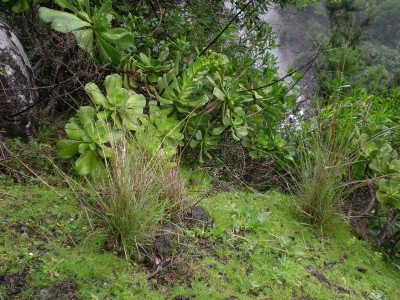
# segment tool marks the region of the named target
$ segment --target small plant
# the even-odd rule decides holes
[[[146,105],[146,100],[144,96],[122,87],[122,77],[116,73],[106,77],[104,84],[107,95],[103,95],[98,86],[93,83],[87,83],[85,89],[97,107],[81,106],[75,117],[71,118],[65,127],[67,138],[60,141],[56,145],[62,158],[69,158],[80,155],[75,164],[77,173],[84,176],[101,177],[105,174],[103,162],[112,156],[111,143],[120,141],[123,132],[136,133],[129,139],[135,139],[141,149],[153,155],[163,155],[167,158],[171,158],[176,154],[178,145],[182,145],[183,136],[181,122],[174,118],[168,117],[155,105],[149,105],[149,115],[144,114],[144,109]]]
[[[76,117],[72,117],[64,127],[68,138],[60,141],[56,145],[59,150],[59,156],[63,158],[69,158],[79,154],[79,157],[75,164],[76,169],[79,175],[90,175],[93,177],[102,177],[104,174],[104,169],[101,157],[102,158],[107,158],[111,157],[110,141],[117,140],[122,136],[119,130],[112,130],[106,121],[99,119],[95,109],[89,106],[82,106],[77,113]]]
[[[162,223],[174,221],[179,217],[184,208],[184,184],[176,163],[172,165],[170,160],[161,155],[150,155],[138,146],[134,139],[130,139],[131,142],[123,141],[112,146],[112,158],[106,166],[107,172],[107,179],[96,187],[95,202],[101,215],[111,229],[119,246],[122,250],[126,259],[138,258],[143,255],[153,241]]]
[[[144,96],[136,93],[132,90],[125,89],[122,85],[123,84],[121,76],[117,74],[113,74],[106,77],[104,84],[107,94],[108,95],[104,96],[97,85],[93,83],[86,84],[85,89],[99,110],[97,117],[103,120],[111,119],[117,129],[125,128],[129,130],[136,130],[139,125],[139,117],[143,115],[143,110],[146,104],[146,100]]]
[[[400,160],[397,151],[393,149],[391,145],[382,138],[377,137],[373,138],[366,134],[362,134],[359,139],[360,145],[360,151],[361,153],[359,162],[355,166],[356,170],[364,167],[364,163],[368,165],[368,172],[370,177],[375,178],[380,178],[377,185],[376,198],[384,208],[391,208],[400,209]]]

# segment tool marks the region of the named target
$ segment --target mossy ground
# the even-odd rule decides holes
[[[274,192],[264,194],[236,191],[210,194],[199,203],[208,210],[214,219],[214,226],[209,230],[198,229],[186,230],[184,238],[180,239],[182,251],[177,252],[169,265],[150,280],[146,279],[150,272],[149,267],[142,264],[129,264],[120,256],[103,248],[107,238],[106,230],[96,225],[95,217],[80,205],[83,200],[74,195],[65,187],[53,189],[39,183],[19,184],[4,176],[0,178],[0,299],[32,299],[46,287],[53,287],[59,299],[400,299],[400,273],[394,269],[381,253],[371,249],[367,243],[356,238],[347,224],[339,216],[324,229],[311,227],[298,219],[292,208],[291,198]],[[211,186],[203,175],[186,172],[193,196],[200,190],[204,192]]]

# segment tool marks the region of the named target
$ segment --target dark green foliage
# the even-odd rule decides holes
[[[39,16],[45,23],[51,23],[52,28],[57,31],[64,33],[71,33],[76,37],[78,45],[87,52],[92,58],[94,54],[93,40],[96,39],[98,55],[103,63],[111,63],[118,65],[123,57],[125,51],[131,47],[134,41],[132,33],[128,29],[121,27],[112,29],[111,22],[116,13],[113,9],[112,5],[112,1],[106,1],[100,6],[91,7],[89,2],[82,2],[77,1],[72,4],[66,0],[55,0],[59,6],[72,12],[70,13],[63,11],[50,9],[45,7],[39,8]]]
[[[276,77],[276,69],[265,69],[263,77],[256,77],[255,72],[236,77],[236,72],[225,55],[210,52],[182,66],[177,55],[177,62],[164,62],[165,56],[153,60],[150,55],[140,54],[137,59],[129,60],[123,69],[133,75],[126,75],[123,82],[131,87],[137,87],[142,83],[147,100],[143,96],[122,87],[122,78],[116,74],[108,76],[105,81],[107,96],[103,95],[97,85],[90,83],[86,85],[86,89],[99,111],[90,110],[92,118],[86,127],[86,120],[80,120],[83,126],[94,130],[87,142],[83,136],[73,137],[70,128],[73,124],[78,130],[74,117],[66,127],[69,140],[60,141],[58,145],[64,157],[69,157],[79,153],[83,155],[79,161],[85,158],[87,154],[80,145],[82,140],[89,145],[91,155],[109,157],[106,144],[118,140],[125,130],[136,132],[135,137],[140,146],[143,134],[150,135],[153,142],[148,150],[154,154],[156,149],[163,148],[168,158],[176,153],[177,146],[188,146],[198,150],[200,163],[206,156],[210,158],[210,151],[216,148],[223,132],[227,131],[231,133],[233,139],[239,141],[250,150],[250,155],[254,158],[262,157],[272,151],[281,151],[288,159],[293,153],[292,148],[287,146],[278,131],[287,109],[292,106],[296,97],[281,82],[271,83]],[[78,173],[82,175],[90,174],[89,170],[79,168]],[[95,145],[103,145],[97,151]],[[245,76],[254,74],[253,79]],[[153,81],[158,75],[157,84]],[[97,136],[105,137],[99,140]],[[135,77],[141,81],[134,81]]]
[[[340,1],[332,0],[328,0],[324,2],[330,22],[330,33],[325,39],[325,50],[317,65],[317,69],[320,75],[321,90],[328,96],[336,93],[341,86],[358,84],[358,81],[352,79],[361,77],[359,75],[365,67],[365,63],[362,59],[362,53],[359,47],[361,39],[366,27],[370,24],[373,18],[374,10],[374,6],[370,1],[364,0],[360,1],[356,0],[346,0]]]

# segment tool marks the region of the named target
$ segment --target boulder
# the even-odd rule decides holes
[[[35,87],[31,66],[27,56],[18,38],[9,26],[0,20],[0,134],[10,137],[20,137],[25,140],[32,134],[37,122],[38,110],[35,105],[38,100],[38,94]]]

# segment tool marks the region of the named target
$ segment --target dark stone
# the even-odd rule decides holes
[[[6,136],[11,137],[20,137],[25,140],[32,134],[36,124],[39,111],[34,105],[38,100],[38,94],[35,88],[31,66],[22,46],[17,37],[10,27],[0,20],[0,132]]]
[[[205,209],[200,206],[196,206],[192,208],[191,213],[191,220],[193,224],[194,225],[198,227],[202,227],[206,228],[214,226],[213,225],[213,221],[211,217],[207,211]]]
[[[357,271],[361,273],[366,273],[367,271],[367,269],[363,267],[356,267]]]
[[[17,274],[13,274],[7,273],[1,275],[0,278],[0,287],[4,289],[5,290],[5,294],[11,298],[9,299],[13,299],[13,297],[17,295],[25,289],[26,289],[26,273],[24,270],[20,270]]]
[[[74,282],[63,281],[59,285],[50,287],[44,287],[39,290],[33,298],[33,300],[77,300],[78,298],[74,295],[78,288],[78,285]]]
[[[157,253],[163,256],[167,256],[172,254],[173,246],[173,244],[170,239],[166,236],[161,236],[157,237],[155,242],[155,246]]]
[[[319,281],[324,282],[329,284],[329,282],[322,272],[315,268],[311,266],[307,266],[306,269],[310,274],[316,277]]]
[[[42,289],[41,289],[35,297],[34,299],[37,300],[57,300],[59,295],[58,296],[58,291],[56,288],[52,287],[47,287]]]
[[[325,264],[328,269],[333,268],[336,264],[336,262],[330,262],[326,264],[325,262]]]

